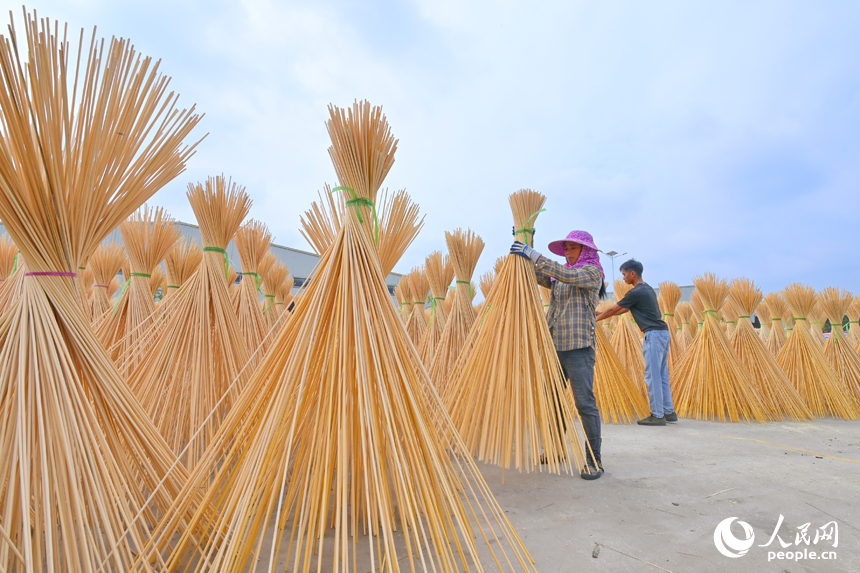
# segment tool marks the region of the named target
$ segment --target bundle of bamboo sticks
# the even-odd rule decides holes
[[[459,360],[453,370],[443,396],[448,411],[470,451],[481,460],[522,471],[542,470],[541,458],[542,453],[550,471],[580,472],[584,461],[577,437],[575,410],[565,396],[565,377],[552,340],[540,297],[533,263],[517,255],[507,255],[488,294],[480,321],[471,331]],[[515,228],[531,229],[546,200],[545,195],[524,188],[509,197]],[[531,230],[518,237],[532,243]],[[565,429],[570,440],[565,442]]]
[[[150,209],[145,206],[120,225],[131,273],[124,277],[125,281],[117,301],[94,326],[97,335],[115,362],[120,363],[120,356],[124,356],[119,370],[126,377],[145,357],[153,341],[143,337],[155,311],[154,301],[150,282],[154,268],[158,266],[180,237],[180,232],[173,219],[160,208]]]
[[[287,279],[289,275],[289,270],[287,266],[276,259],[276,258],[270,251],[265,257],[273,259],[262,266],[267,269],[264,275],[262,284],[264,296],[262,309],[263,315],[267,320],[270,329],[274,326],[284,309],[284,301],[282,297],[279,301],[279,293]],[[292,285],[290,284],[287,293]]]
[[[282,559],[292,571],[320,570],[325,564],[339,571],[460,570],[474,567],[481,571],[491,559],[509,569],[533,571],[531,559],[487,487],[439,403],[427,402],[435,396],[425,371],[390,302],[375,241],[375,193],[392,163],[395,142],[379,109],[357,104],[348,114],[332,107],[329,128],[333,143],[330,153],[349,203],[342,227],[321,260],[288,326],[284,328],[216,438],[210,453],[189,481],[187,490],[208,486],[206,503],[188,529],[172,516],[192,505],[181,500],[165,517],[152,544],[143,549],[143,562],[158,559],[152,551],[165,552],[166,570],[197,562],[199,570],[236,571],[255,566],[273,570]],[[359,539],[366,536],[367,546],[358,548]],[[487,539],[479,551],[476,540]]]
[[[253,354],[261,345],[271,325],[262,312],[260,301],[260,289],[263,278],[268,269],[265,265],[274,264],[274,258],[266,258],[272,239],[271,234],[264,223],[251,219],[236,231],[234,240],[240,259],[242,279],[236,293],[231,297],[233,309],[237,317],[240,331],[245,340],[247,351]]]
[[[166,324],[160,326],[155,344],[131,375],[129,384],[173,450],[190,469],[195,465],[251,373],[247,366],[250,356],[228,293],[225,278],[227,271],[226,248],[250,208],[251,202],[243,188],[222,176],[208,178],[204,184],[190,184],[187,195],[198,221],[204,245],[201,267],[182,285],[180,295],[170,297]]]
[[[848,389],[825,357],[821,347],[814,339],[809,330],[808,317],[818,299],[814,288],[798,283],[792,283],[783,290],[782,294],[792,314],[795,324],[793,329],[777,358],[780,365],[815,417],[822,417],[828,415],[850,420],[857,419],[860,414]]]
[[[849,306],[847,313],[849,320],[849,329],[848,334],[852,344],[857,352],[860,353],[860,297],[855,297]]]
[[[755,309],[755,314],[758,318],[760,323],[760,327],[758,330],[758,334],[764,344],[767,340],[771,329],[771,319],[772,319],[769,308],[762,300]]]
[[[438,251],[434,251],[425,259],[425,269],[431,290],[431,315],[428,321],[428,327],[420,342],[418,349],[423,365],[429,369],[435,356],[438,343],[441,339],[447,322],[447,313],[444,305],[447,288],[453,279],[454,273],[453,266],[449,258]]]
[[[406,329],[409,336],[413,343],[417,348],[427,329],[427,319],[424,312],[425,307],[425,303],[430,291],[430,284],[423,268],[416,267],[407,275],[406,279],[409,285],[409,291],[412,296],[413,301],[412,312],[409,320],[406,324]]]
[[[92,308],[92,316],[98,318],[104,315],[111,309],[109,292],[111,280],[115,279],[126,259],[125,249],[119,244],[112,242],[105,245],[100,245],[89,258],[89,267],[92,271],[94,276],[93,290],[90,303]]]
[[[778,356],[786,341],[785,327],[782,320],[787,317],[787,308],[784,300],[778,292],[772,292],[764,297],[764,301],[771,316],[771,328],[770,333],[766,342],[767,347],[774,357]]]
[[[639,386],[635,384],[619,360],[605,332],[598,326],[596,330],[596,343],[594,385],[594,392],[598,408],[604,423],[622,424],[631,424],[649,415],[650,409],[649,400],[643,395]]]
[[[671,374],[677,361],[680,357],[680,350],[676,338],[676,307],[682,296],[680,287],[675,283],[671,281],[664,281],[659,284],[658,304],[660,308],[662,317],[669,327],[670,338],[670,342],[668,358],[668,367]]]
[[[763,422],[770,418],[756,391],[753,383],[741,365],[722,329],[716,316],[718,310],[723,306],[729,291],[727,281],[708,272],[693,279],[696,288],[693,307],[702,306],[702,326],[692,343],[680,360],[676,368],[675,403],[676,410],[680,416],[701,419],[738,422],[742,419]]]
[[[677,340],[679,348],[679,354],[678,359],[683,354],[690,345],[695,335],[691,325],[691,321],[695,323],[693,320],[693,312],[689,302],[680,302],[676,307],[676,312],[680,329],[677,334]]]
[[[736,308],[732,315],[737,315],[737,326],[730,337],[732,347],[749,377],[770,419],[793,419],[804,420],[811,419],[812,415],[797,392],[759,336],[754,331],[750,318],[761,304],[763,292],[748,278],[737,278],[730,283],[730,294],[727,304],[731,304]]]
[[[853,348],[842,327],[843,320],[854,299],[853,295],[846,290],[827,287],[820,294],[820,304],[824,318],[831,322],[831,332],[823,349],[825,357],[850,394],[854,401],[854,410],[860,417],[860,356]]]
[[[165,295],[166,298],[181,288],[199,268],[203,257],[203,252],[200,246],[193,240],[189,238],[179,240],[164,258],[167,280]]]
[[[456,282],[451,307],[447,311],[448,317],[442,337],[437,346],[436,354],[430,369],[430,376],[441,395],[446,387],[449,372],[458,359],[471,329],[475,322],[475,313],[471,302],[474,295],[474,288],[471,282],[471,278],[484,247],[484,241],[471,230],[457,230],[445,233],[449,255],[454,271]]]
[[[180,110],[151,59],[138,55],[127,40],[98,41],[94,33],[89,47],[80,42],[76,56],[58,27],[25,12],[25,39],[17,39],[13,21],[9,27],[11,37],[0,37],[0,202],[0,219],[21,252],[22,291],[0,319],[0,443],[4,444],[0,465],[2,524],[0,567],[7,571],[127,571],[149,536],[149,527],[174,498],[185,479],[184,471],[167,473],[175,458],[131,393],[94,334],[79,305],[74,278],[106,236],[159,189],[182,172],[193,149],[182,144],[200,118],[192,110]]]
[[[613,331],[611,343],[616,355],[628,374],[640,390],[644,397],[649,395],[645,381],[645,363],[643,353],[643,345],[639,332],[631,313],[626,314],[618,316],[613,326]],[[633,287],[625,283],[621,278],[614,282],[614,298],[616,302],[620,301]]]

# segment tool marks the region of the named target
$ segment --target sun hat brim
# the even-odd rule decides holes
[[[593,249],[598,250],[595,243],[573,238],[565,238],[565,239],[554,241],[550,243],[548,247],[551,252],[555,254],[564,257],[564,242],[574,242]]]

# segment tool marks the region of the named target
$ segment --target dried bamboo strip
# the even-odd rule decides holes
[[[0,551],[3,570],[66,571],[126,570],[149,537],[149,527],[174,498],[185,479],[184,471],[167,472],[175,459],[96,338],[79,305],[73,276],[112,230],[158,190],[181,173],[194,148],[182,144],[200,118],[192,110],[177,110],[175,96],[166,92],[168,79],[159,75],[152,60],[138,55],[127,40],[98,41],[94,33],[89,47],[80,41],[76,57],[57,26],[24,12],[26,33],[20,40],[10,23],[10,37],[0,37],[0,218],[20,250],[24,264],[23,293],[0,318],[0,396],[0,443],[5,444],[0,462],[0,510],[4,533]],[[146,493],[157,489],[150,503]],[[18,59],[25,52],[28,62]]]
[[[765,422],[770,418],[755,389],[755,385],[746,373],[719,324],[716,314],[728,296],[728,286],[725,279],[719,279],[710,272],[692,279],[696,287],[693,308],[701,304],[703,323],[693,342],[681,359],[676,369],[676,386],[678,390],[675,401],[676,410],[680,416],[701,419],[738,422],[742,420]]]
[[[823,417],[829,414],[838,418],[853,420],[860,416],[849,390],[834,370],[825,356],[821,347],[814,339],[809,331],[807,315],[811,312],[818,299],[814,288],[798,283],[792,283],[781,292],[796,324],[776,359],[815,417]]]
[[[761,290],[748,278],[737,278],[730,283],[730,294],[726,304],[733,304],[736,308],[737,326],[730,338],[730,342],[742,365],[752,381],[770,419],[786,419],[807,420],[812,419],[812,414],[773,356],[756,333],[750,319],[760,306],[763,298]]]

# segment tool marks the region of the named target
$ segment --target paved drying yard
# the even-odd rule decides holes
[[[589,483],[577,477],[518,473],[480,464],[481,471],[536,561],[537,570],[543,573],[572,572],[791,572],[860,572],[860,462],[860,423],[823,419],[808,423],[735,424],[683,420],[665,427],[603,425],[603,458],[606,474],[600,479]],[[724,557],[715,547],[714,532],[719,522],[732,516],[751,525],[755,542],[745,555],[735,558]],[[792,551],[835,551],[837,560],[768,560],[768,551]],[[814,543],[816,530],[833,520],[837,523],[838,547],[832,548],[833,540]],[[785,516],[777,536],[790,547],[783,549],[776,538],[766,548],[781,515]],[[807,524],[808,545],[797,539],[798,527]],[[735,521],[730,532],[743,541],[743,527]],[[782,446],[815,452],[818,456]]]

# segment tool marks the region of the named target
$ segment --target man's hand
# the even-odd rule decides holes
[[[530,259],[532,262],[537,263],[542,256],[538,251],[519,241],[513,243],[510,249],[510,253],[519,255]]]

